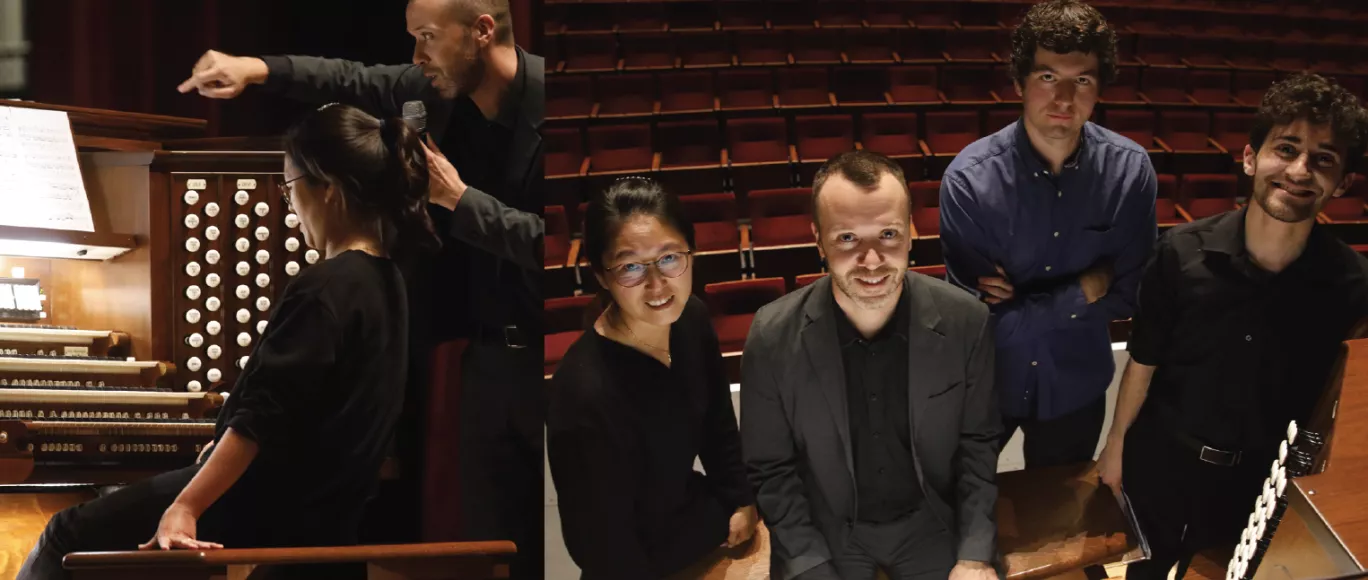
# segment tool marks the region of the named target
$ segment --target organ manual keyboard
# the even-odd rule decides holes
[[[73,142],[80,175],[46,181],[83,184],[92,229],[17,224],[0,215],[0,277],[0,318],[0,523],[0,580],[12,578],[52,513],[94,496],[100,486],[124,484],[191,464],[213,436],[217,412],[266,327],[274,303],[287,282],[321,257],[303,245],[297,217],[288,211],[279,190],[283,160],[278,145],[262,151],[169,150],[168,143],[194,144],[207,123],[198,120],[17,102],[0,102],[0,124],[21,116],[14,110],[66,112]],[[13,186],[0,195],[8,203],[53,204],[43,193],[26,196]],[[0,141],[0,162],[15,147]],[[62,226],[68,216],[54,209],[53,223]],[[68,197],[65,203],[82,210],[81,200]],[[13,134],[0,129],[0,140]]]

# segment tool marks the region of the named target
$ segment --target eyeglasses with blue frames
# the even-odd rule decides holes
[[[615,282],[625,288],[635,287],[646,281],[649,270],[652,266],[663,276],[675,279],[687,271],[691,251],[669,252],[650,262],[631,262],[619,264],[609,269]]]

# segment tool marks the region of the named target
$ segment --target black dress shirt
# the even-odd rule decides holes
[[[832,296],[833,307],[837,313],[837,331],[845,370],[852,449],[856,474],[857,516],[860,521],[878,523],[893,521],[915,510],[922,499],[912,455],[908,384],[908,327],[910,295],[904,290],[891,320],[870,340],[866,340],[852,324]]]
[[[738,427],[718,342],[705,306],[696,298],[690,298],[683,315],[670,329],[671,366],[589,330],[571,346],[550,383],[547,449],[567,550],[587,579],[647,580],[671,575],[711,552],[727,540],[730,518],[737,508],[755,504],[742,459]],[[695,458],[700,459],[706,475],[694,471]]]
[[[1306,421],[1324,390],[1341,342],[1347,339],[1355,323],[1368,315],[1368,261],[1316,224],[1301,255],[1281,272],[1273,275],[1253,262],[1245,248],[1245,208],[1173,228],[1161,239],[1142,279],[1137,310],[1128,347],[1134,361],[1157,367],[1141,414],[1219,449],[1266,453],[1283,440],[1289,420]]]

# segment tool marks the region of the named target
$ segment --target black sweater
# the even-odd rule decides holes
[[[569,348],[552,380],[548,418],[548,452],[567,549],[587,579],[659,579],[682,569],[722,545],[728,537],[729,519],[737,508],[754,504],[754,495],[745,477],[737,423],[716,335],[704,304],[691,297],[682,315],[670,330],[672,365],[668,368],[650,356],[589,330]],[[701,459],[707,476],[693,470],[696,457]]]

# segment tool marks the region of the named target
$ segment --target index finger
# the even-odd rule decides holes
[[[182,82],[177,88],[179,92],[185,93],[195,89],[203,87],[213,80],[215,80],[221,76],[221,71],[216,68],[212,68],[205,70],[196,72],[188,79]]]

